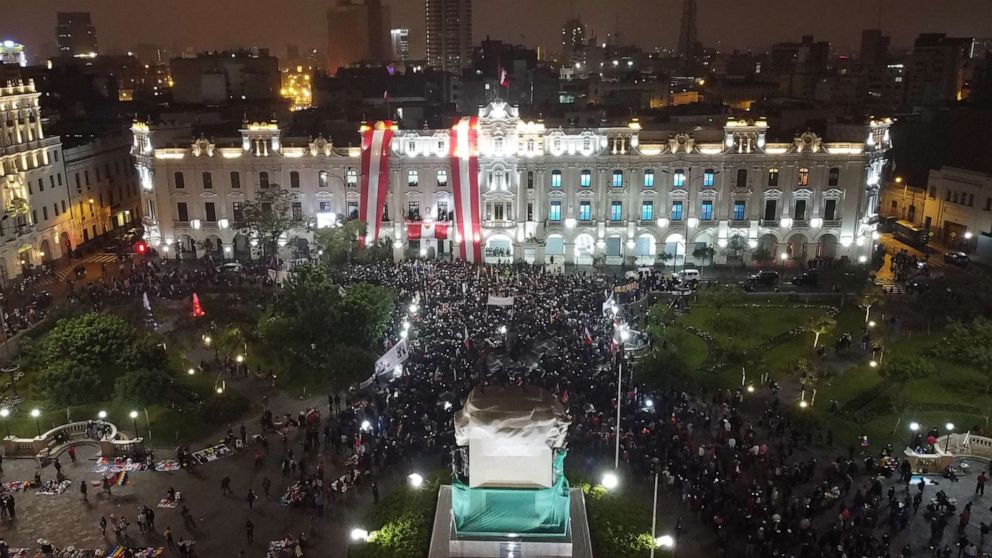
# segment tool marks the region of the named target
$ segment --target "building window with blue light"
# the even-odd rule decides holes
[[[549,220],[553,222],[561,222],[561,201],[552,201],[550,203]]]
[[[612,201],[610,209],[610,221],[617,222],[622,220],[622,202],[618,201]]]
[[[585,201],[580,202],[579,209],[579,221],[591,221],[591,202]]]
[[[681,221],[683,218],[683,201],[676,201],[672,202],[671,215],[671,221]]]
[[[560,189],[562,186],[562,175],[560,170],[553,170],[551,173],[551,189]]]
[[[619,170],[614,170],[612,176],[612,188],[623,188],[623,171]]]
[[[704,173],[704,177],[703,184],[704,187],[713,187],[715,183],[715,174],[714,170],[710,169],[706,169]]]
[[[683,188],[685,185],[685,172],[680,169],[675,171],[674,170],[673,179],[673,186],[676,188]]]
[[[653,212],[653,201],[643,201],[641,207],[641,221],[650,221],[654,219]]]
[[[583,170],[580,174],[580,187],[587,188],[591,187],[591,170]]]
[[[703,221],[711,221],[713,218],[713,202],[708,200],[702,202],[701,205],[700,219]]]
[[[732,217],[732,220],[737,221],[741,221],[746,219],[745,212],[746,205],[744,200],[738,200],[734,201]]]
[[[643,186],[646,188],[653,188],[655,184],[655,175],[654,170],[646,170],[644,173],[644,179]]]

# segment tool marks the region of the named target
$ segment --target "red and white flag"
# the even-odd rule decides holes
[[[480,212],[479,172],[478,151],[478,117],[464,117],[452,128],[450,146],[450,161],[455,209],[456,233],[455,240],[460,246],[459,257],[471,263],[482,263]]]
[[[466,349],[470,349],[471,347],[471,342],[468,331],[467,326],[464,326],[464,342]]]
[[[383,209],[388,192],[390,144],[396,127],[392,121],[378,121],[372,126],[362,125],[361,175],[359,209],[359,218],[367,224],[366,236],[358,239],[361,246],[378,241],[382,220]]]
[[[508,87],[510,80],[507,72],[504,67],[500,66],[499,69],[499,77],[500,83],[498,84],[502,87]]]
[[[446,223],[437,223],[418,222],[407,224],[407,234],[408,240],[434,239],[443,240],[448,239],[448,229],[449,225]]]
[[[587,327],[585,327],[584,330],[584,342],[587,346],[591,346],[593,343],[593,339]]]

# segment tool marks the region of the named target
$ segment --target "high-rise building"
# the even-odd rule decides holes
[[[921,105],[962,100],[964,96],[965,72],[972,47],[973,39],[948,37],[941,33],[925,33],[919,35],[915,41],[907,74],[906,102],[913,105]]]
[[[410,50],[409,41],[409,28],[396,28],[390,30],[390,34],[392,49],[392,60],[405,61],[409,59]]]
[[[24,45],[10,40],[5,40],[0,45],[0,64],[13,64],[22,67],[27,66],[27,59]]]
[[[566,21],[562,27],[562,64],[568,66],[575,66],[578,68],[584,65],[586,61],[585,51],[586,47],[586,28],[579,18],[571,18]]]
[[[90,12],[58,12],[56,29],[59,54],[63,56],[83,56],[98,53],[98,48],[95,28],[92,23]]]
[[[882,35],[882,31],[878,29],[862,30],[860,57],[861,64],[867,68],[875,68],[883,66],[887,61],[888,55],[888,51],[891,41],[891,37]]]
[[[381,0],[365,0],[361,2],[350,0],[339,0],[337,5],[327,11],[328,35],[328,71],[333,74],[341,67],[363,61],[381,63],[391,59],[391,15],[389,6],[383,6]]]
[[[689,58],[697,51],[697,29],[696,25],[697,13],[697,7],[696,0],[684,0],[681,22],[679,40],[677,51],[680,56],[684,58]]]
[[[426,56],[428,64],[439,70],[458,73],[471,63],[472,47],[472,15],[471,0],[426,0]]]

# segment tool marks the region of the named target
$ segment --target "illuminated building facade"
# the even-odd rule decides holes
[[[846,135],[859,141],[831,142],[808,132],[783,143],[769,141],[767,122],[731,120],[719,128],[704,130],[645,130],[635,121],[618,128],[553,128],[519,119],[517,109],[497,100],[479,110],[477,124],[480,239],[487,262],[510,261],[615,265],[692,264],[696,248],[713,246],[717,263],[751,260],[760,246],[777,261],[821,257],[858,259],[871,253],[879,183],[890,144],[887,119],[845,127]],[[163,253],[178,249],[187,253],[207,239],[222,257],[246,257],[251,251],[251,241],[235,229],[246,201],[253,199],[256,189],[280,185],[297,195],[292,211],[322,227],[359,215],[362,148],[336,146],[326,139],[283,138],[277,123],[245,125],[240,137],[227,140],[161,138],[155,126],[135,125],[134,151],[142,190],[146,233],[151,245]],[[392,243],[396,259],[413,256],[442,257],[459,253],[459,235],[438,233],[440,229],[456,231],[451,146],[453,129],[395,130],[389,145],[388,190],[379,237]],[[299,231],[285,235],[284,244],[304,253],[311,233]],[[424,234],[430,223],[450,225]],[[187,147],[159,147],[166,142]]]

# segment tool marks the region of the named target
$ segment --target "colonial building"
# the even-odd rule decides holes
[[[68,227],[70,218],[67,211],[68,203],[59,137],[46,137],[43,130],[39,97],[33,81],[13,81],[0,88],[0,176],[2,211],[0,215],[0,277],[5,281],[17,277],[31,267],[62,256],[70,246]]]
[[[363,147],[337,147],[326,139],[284,138],[277,122],[246,124],[237,138],[166,140],[155,125],[135,124],[133,149],[142,190],[146,237],[163,255],[173,250],[199,255],[198,247],[211,246],[219,257],[246,257],[253,242],[236,230],[243,206],[257,190],[277,184],[297,195],[292,211],[322,228],[367,212],[363,200],[371,176],[385,178],[380,227],[370,226],[370,235],[392,242],[395,258],[463,255],[462,242],[478,242],[486,262],[515,261],[591,264],[598,260],[613,265],[683,264],[700,247],[716,247],[716,263],[750,259],[760,245],[775,259],[827,257],[856,259],[870,252],[878,205],[878,189],[889,146],[889,120],[872,120],[844,130],[859,141],[832,142],[807,132],[786,143],[771,143],[766,121],[731,120],[715,130],[643,130],[636,120],[618,128],[555,128],[520,119],[516,109],[497,100],[451,129],[401,130],[387,123],[363,128]],[[286,235],[284,242],[305,253],[310,233],[300,230]],[[381,146],[381,159],[370,166],[367,153]],[[390,132],[369,140],[371,128]],[[474,234],[458,220],[473,219]],[[474,190],[458,190],[468,180]],[[464,172],[477,167],[476,177]]]

